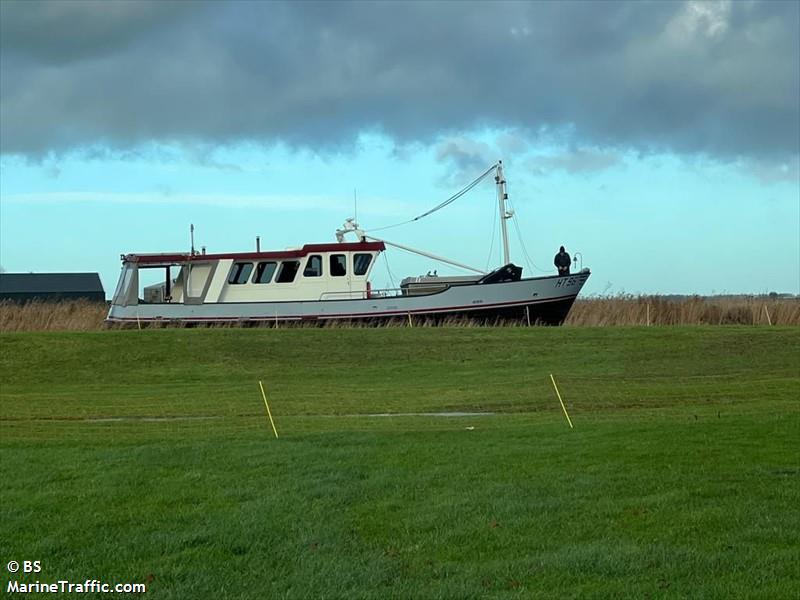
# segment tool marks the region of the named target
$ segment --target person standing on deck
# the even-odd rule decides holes
[[[566,276],[570,274],[571,258],[569,254],[565,250],[564,246],[561,246],[559,252],[555,255],[554,260],[554,265],[557,267],[559,276]]]

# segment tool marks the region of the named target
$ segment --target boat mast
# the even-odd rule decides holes
[[[509,198],[506,189],[506,182],[503,169],[502,161],[498,161],[496,168],[496,175],[495,179],[497,186],[497,191],[499,207],[500,221],[502,235],[504,258],[504,265],[510,263],[508,237],[506,220],[513,215],[506,210],[505,201]]]

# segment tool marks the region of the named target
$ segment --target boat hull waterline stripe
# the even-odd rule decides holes
[[[296,315],[269,315],[245,317],[229,316],[201,317],[183,317],[179,321],[197,322],[276,321],[330,320],[345,319],[361,319],[395,317],[402,317],[408,315],[416,315],[441,314],[457,312],[477,313],[492,310],[498,308],[509,308],[531,306],[542,307],[550,304],[557,305],[570,300],[570,304],[575,301],[576,295],[570,295],[554,298],[535,301],[511,301],[479,306],[467,305],[449,307],[434,309],[416,309],[375,312]],[[168,322],[173,319],[162,317],[113,317],[108,319],[109,322]]]

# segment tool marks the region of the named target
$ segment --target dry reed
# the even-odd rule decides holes
[[[677,299],[654,296],[620,296],[580,299],[576,301],[565,323],[566,326],[618,326],[731,325],[800,325],[800,298],[777,298],[762,296],[742,297],[692,297]],[[81,301],[0,303],[0,332],[25,331],[97,331],[107,326],[103,323],[108,310],[107,304]],[[523,326],[523,321],[500,321],[485,323],[462,319],[436,321],[413,316],[411,325],[415,327],[427,327],[438,325],[469,327],[490,325]],[[358,327],[368,325],[363,322],[330,321],[321,325],[325,327]],[[385,327],[409,327],[409,322],[405,317],[381,323]],[[290,323],[280,322],[279,327],[321,326],[308,322]],[[228,323],[219,325],[226,327],[248,326],[248,323]],[[164,323],[151,326],[181,326]],[[273,326],[269,321],[263,326]]]
[[[20,304],[7,301],[0,303],[0,331],[4,332],[19,331],[89,331],[102,329],[109,306],[105,303],[81,301],[42,302],[36,301]]]
[[[657,296],[619,296],[613,297],[577,299],[565,323],[566,326],[677,325],[800,325],[800,297],[775,298],[770,296],[690,297],[676,299]]]

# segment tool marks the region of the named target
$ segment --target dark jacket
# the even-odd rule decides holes
[[[570,255],[566,252],[560,252],[555,255],[554,260],[554,264],[559,270],[571,267],[571,260]]]

